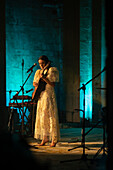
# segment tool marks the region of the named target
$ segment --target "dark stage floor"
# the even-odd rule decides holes
[[[95,155],[101,147],[103,143],[103,129],[101,128],[94,128],[86,137],[86,145],[88,148],[89,149],[85,149],[85,155],[86,153],[88,159],[90,159],[91,160],[83,159],[81,161],[81,158],[83,154],[83,148],[79,148],[68,151],[70,149],[77,146],[81,145],[81,128],[67,128],[65,129],[60,129],[61,134],[61,138],[57,144],[56,147],[53,148],[49,147],[50,143],[48,143],[44,146],[39,146],[38,147],[37,142],[34,138],[30,137],[27,138],[27,141],[30,146],[30,150],[32,153],[36,161],[40,163],[42,167],[45,166],[46,166],[51,170],[65,170],[63,169],[67,170],[71,169],[72,170],[88,170],[86,169],[93,170],[105,170],[106,168],[106,157],[107,159],[106,151],[104,155],[103,154],[103,150],[95,157],[97,155]],[[86,133],[89,129],[91,128],[86,128]]]

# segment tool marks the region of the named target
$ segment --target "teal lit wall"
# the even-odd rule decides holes
[[[6,103],[8,106],[10,97],[9,91],[12,90],[11,99],[15,93],[16,95],[16,91],[19,91],[22,84],[26,79],[29,73],[26,73],[29,68],[35,63],[38,63],[38,59],[40,55],[47,55],[52,62],[52,65],[57,67],[60,73],[60,84],[62,84],[62,56],[63,52],[62,45],[62,8],[59,8],[59,3],[57,6],[46,3],[42,1],[25,0],[23,4],[23,0],[19,0],[15,1],[11,0],[6,0],[6,91],[7,89],[6,96]],[[39,68],[38,64],[33,70],[33,72],[31,76],[24,87],[25,96],[26,95],[32,96],[32,92],[26,94],[26,90],[30,90],[33,86],[32,84],[35,71]],[[62,98],[58,95],[64,91],[58,85],[56,89],[57,93],[57,97],[59,98],[59,104],[58,102],[59,107],[62,102]],[[22,62],[24,59],[23,76],[22,73]],[[24,81],[22,83],[22,76]],[[22,93],[18,94],[21,95]]]
[[[94,0],[84,0],[86,1],[81,0],[80,3],[80,87],[84,84],[85,84],[95,76],[105,67],[106,63],[106,50],[105,31],[105,0],[99,1],[99,7]],[[87,85],[86,84],[85,107],[85,115],[86,119],[92,120],[94,115],[95,119],[99,119],[99,115],[101,111],[101,108],[106,106],[106,91],[97,88],[106,87],[106,72],[103,72],[101,75]],[[80,109],[83,109],[83,92],[81,89],[80,94]],[[96,18],[100,18],[101,22],[99,27],[94,21],[96,22]],[[95,17],[94,15],[97,14],[92,10],[98,8],[95,12],[101,11],[100,17],[98,15]],[[82,117],[84,113],[80,112],[80,117]],[[100,35],[99,39],[98,37],[99,33]],[[95,5],[97,6],[95,8],[94,4]],[[93,16],[93,20],[92,22],[92,18]],[[94,53],[91,52],[94,51]],[[96,37],[91,37],[94,36]]]
[[[80,9],[80,86],[81,88],[82,84],[86,84],[91,78],[92,80],[92,5],[91,1],[87,0],[88,1],[79,1],[81,2]],[[85,95],[85,117],[88,119],[92,119],[92,82],[91,82],[86,86]],[[80,92],[80,109],[83,109],[83,102],[84,94],[82,89]],[[81,113],[80,111],[80,117],[84,116],[83,115],[82,111]],[[87,7],[83,5],[85,4],[83,3],[87,3]]]
[[[102,41],[101,46],[101,70],[103,70],[103,69],[106,65],[107,50],[106,46],[105,31],[105,1],[103,1],[102,6],[102,21],[101,26],[102,30],[101,35],[101,43]],[[101,90],[101,95],[102,107],[106,107],[106,90]],[[101,75],[101,80],[102,88],[106,88],[106,71],[104,71]]]
[[[23,0],[19,0],[15,1],[11,0],[6,0],[6,88],[7,92],[6,96],[7,106],[9,102],[9,91],[12,90],[11,97],[19,90],[22,83],[22,62],[24,59],[23,81],[26,79],[28,74],[26,72],[33,64],[37,62],[38,57],[43,54],[48,56],[51,61],[53,61],[52,65],[57,67],[60,73],[60,82],[56,88],[57,92],[58,101],[58,105],[61,111],[69,111],[79,107],[78,101],[80,101],[80,109],[83,109],[83,90],[80,91],[80,96],[77,90],[80,77],[80,87],[92,78],[92,70],[99,66],[94,65],[93,69],[92,42],[92,0],[80,0],[80,38],[75,36],[77,34],[73,33],[76,26],[76,22],[74,26],[73,25],[75,15],[70,23],[73,31],[70,33],[67,26],[65,29],[68,36],[68,41],[66,38],[66,45],[67,51],[71,50],[73,57],[76,53],[76,58],[73,58],[74,64],[68,61],[70,60],[65,61],[67,67],[63,68],[64,64],[63,57],[66,59],[64,52],[64,46],[63,41],[64,37],[63,26],[64,28],[63,14],[63,10],[62,5],[57,2],[57,6],[53,4],[46,4],[45,1],[39,1],[25,0],[23,4]],[[92,120],[93,116],[93,96],[95,95],[93,92],[93,85],[91,81],[86,87],[86,96],[85,114],[86,118]],[[101,69],[103,69],[105,65],[106,56],[105,35],[105,18],[104,3],[102,3],[102,7],[101,38]],[[33,88],[32,83],[35,71],[39,68],[38,64],[34,69],[34,71],[25,86],[25,91]],[[98,78],[101,78],[101,86],[105,87],[105,72]],[[101,91],[101,101],[103,106],[105,106],[105,92]],[[73,35],[78,40],[75,49],[73,44],[74,40]],[[66,121],[72,121],[70,117],[72,117],[70,113],[66,116],[70,118]],[[66,69],[65,73],[66,80],[64,80],[63,73]],[[79,68],[74,66],[80,63]],[[32,95],[32,91],[26,95]],[[66,108],[65,106],[65,100],[67,100]],[[80,116],[82,119],[82,112],[80,112]],[[70,57],[70,53],[65,55]],[[67,71],[70,77],[66,75]],[[74,94],[74,89],[76,90],[76,94]],[[80,52],[76,52],[78,47],[79,51]],[[72,45],[70,42],[72,37]],[[70,75],[70,69],[72,73]],[[72,92],[70,94],[70,88]],[[100,0],[103,2],[105,0]]]

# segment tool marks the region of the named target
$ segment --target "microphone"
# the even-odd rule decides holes
[[[34,62],[33,66],[28,69],[27,73],[33,69],[37,64],[35,63]]]

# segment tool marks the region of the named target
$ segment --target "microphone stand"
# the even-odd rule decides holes
[[[83,110],[81,110],[83,113],[82,126],[82,138],[81,145],[68,150],[68,151],[79,148],[83,148],[83,153],[81,159],[83,160],[87,160],[87,155],[85,153],[85,148],[89,150],[91,150],[89,148],[85,146],[85,96],[86,84],[82,84],[82,87],[78,89],[78,91],[83,90],[84,95],[83,102]]]
[[[31,71],[25,81],[22,86],[19,87],[21,87],[19,91],[17,91],[17,92],[13,97],[13,98],[18,96],[18,95],[22,90],[22,96],[24,95],[24,86],[28,80],[31,75],[33,71],[33,69],[31,69]],[[22,135],[24,135],[24,102],[23,97],[22,98]]]
[[[83,90],[84,95],[83,104],[83,116],[82,129],[82,142],[80,146],[79,147],[83,147],[83,152],[82,159],[86,159],[85,148],[90,149],[86,147],[85,144],[85,137],[88,133],[89,132],[85,133],[85,95],[86,85],[88,84],[96,78],[103,72],[107,69],[106,68],[105,66],[104,69],[99,73],[91,79],[85,84],[82,84],[82,87],[79,88],[78,91]],[[77,147],[74,148],[69,150],[69,151],[74,149],[79,148]]]
[[[79,88],[78,91],[83,90],[84,94],[83,105],[83,110],[79,110],[82,111],[83,111],[83,115],[82,126],[82,138],[81,145],[68,150],[69,151],[74,149],[81,148],[82,146],[83,150],[83,153],[81,159],[72,160],[62,161],[61,162],[61,163],[65,162],[69,162],[81,160],[86,161],[86,160],[90,160],[91,159],[87,159],[87,154],[85,154],[85,148],[89,150],[91,150],[89,148],[85,146],[85,136],[92,130],[89,130],[86,134],[85,131],[85,95],[86,85],[88,84],[96,78],[103,72],[107,69],[106,68],[105,66],[104,69],[90,80],[85,84],[82,84],[82,87]]]
[[[23,99],[24,95],[24,89],[23,85],[24,79],[24,59],[22,59],[22,89],[21,87],[22,91],[22,136],[24,133],[24,115],[25,117],[24,108],[24,97]]]

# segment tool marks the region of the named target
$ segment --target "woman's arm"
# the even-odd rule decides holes
[[[38,86],[40,78],[40,70],[38,69],[35,74],[33,82],[33,86],[36,87]]]
[[[52,82],[46,78],[44,78],[42,74],[40,74],[40,78],[44,80],[45,82],[53,87],[55,87],[55,83],[53,82]],[[36,87],[38,86],[38,83],[34,82],[33,81],[33,86]]]
[[[55,83],[50,81],[49,79],[45,78],[42,76],[40,77],[48,84],[53,87],[55,87]]]

